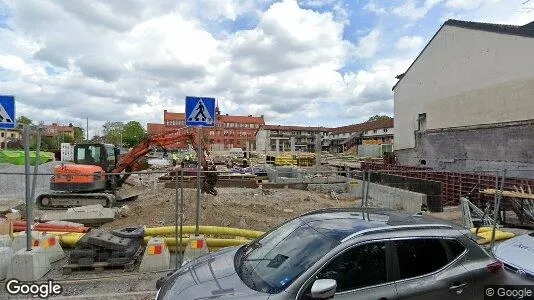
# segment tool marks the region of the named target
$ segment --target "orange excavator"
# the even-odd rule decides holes
[[[56,166],[50,181],[50,192],[41,194],[36,199],[37,206],[41,209],[62,209],[79,206],[98,204],[108,207],[112,207],[118,201],[137,199],[138,194],[129,194],[121,188],[131,173],[145,170],[149,165],[143,162],[143,158],[153,149],[174,145],[184,148],[191,144],[197,151],[200,137],[195,129],[183,128],[149,137],[120,158],[120,150],[111,144],[95,143],[83,143],[74,145],[74,164],[63,164]],[[217,195],[215,187],[218,177],[217,172],[207,172],[204,177],[202,192]],[[201,161],[203,170],[212,171],[216,170],[206,146],[203,145]]]

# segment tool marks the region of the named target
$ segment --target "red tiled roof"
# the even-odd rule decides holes
[[[316,131],[323,132],[329,132],[333,129],[329,128],[323,127],[317,127],[297,126],[293,126],[273,125],[265,125],[261,127],[266,130],[272,130],[293,131],[313,131],[318,132]]]
[[[51,125],[43,125],[43,134],[46,135],[55,135],[61,133],[67,133],[74,134],[74,127],[66,125],[59,125],[55,123]]]
[[[350,133],[360,132],[364,131],[371,130],[386,128],[392,128],[394,125],[394,118],[379,120],[368,122],[339,127],[335,128],[331,131],[333,134]]]
[[[248,116],[241,116],[223,115],[219,115],[217,121],[220,122],[227,122],[240,123],[255,124],[259,124],[264,125],[265,123],[263,118],[262,117]]]
[[[184,121],[185,119],[185,113],[176,113],[164,111],[164,120],[180,120]]]

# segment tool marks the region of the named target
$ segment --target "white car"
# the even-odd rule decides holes
[[[506,269],[516,273],[521,276],[534,281],[534,232],[527,234],[521,235],[502,242],[495,246],[492,251],[495,257],[503,263]]]

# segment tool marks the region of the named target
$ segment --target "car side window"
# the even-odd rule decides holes
[[[451,252],[452,258],[451,256],[452,260],[453,260],[464,252],[466,249],[460,242],[454,239],[445,239],[445,244],[446,242],[447,246]]]
[[[326,265],[317,275],[317,279],[335,279],[337,283],[336,293],[376,285],[387,282],[386,255],[386,247],[384,242],[376,242],[356,246],[346,251],[342,254],[338,256]]]
[[[419,239],[399,240],[394,242],[397,253],[400,279],[406,279],[428,274],[438,270],[449,263],[449,261],[446,250],[440,240],[436,238],[428,238],[424,239]]]

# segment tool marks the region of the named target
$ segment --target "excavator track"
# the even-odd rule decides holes
[[[113,207],[116,201],[115,195],[108,193],[85,193],[81,194],[71,193],[56,193],[40,194],[36,200],[36,203],[39,209],[44,210],[64,209],[81,206],[90,205],[100,204],[105,207]]]

